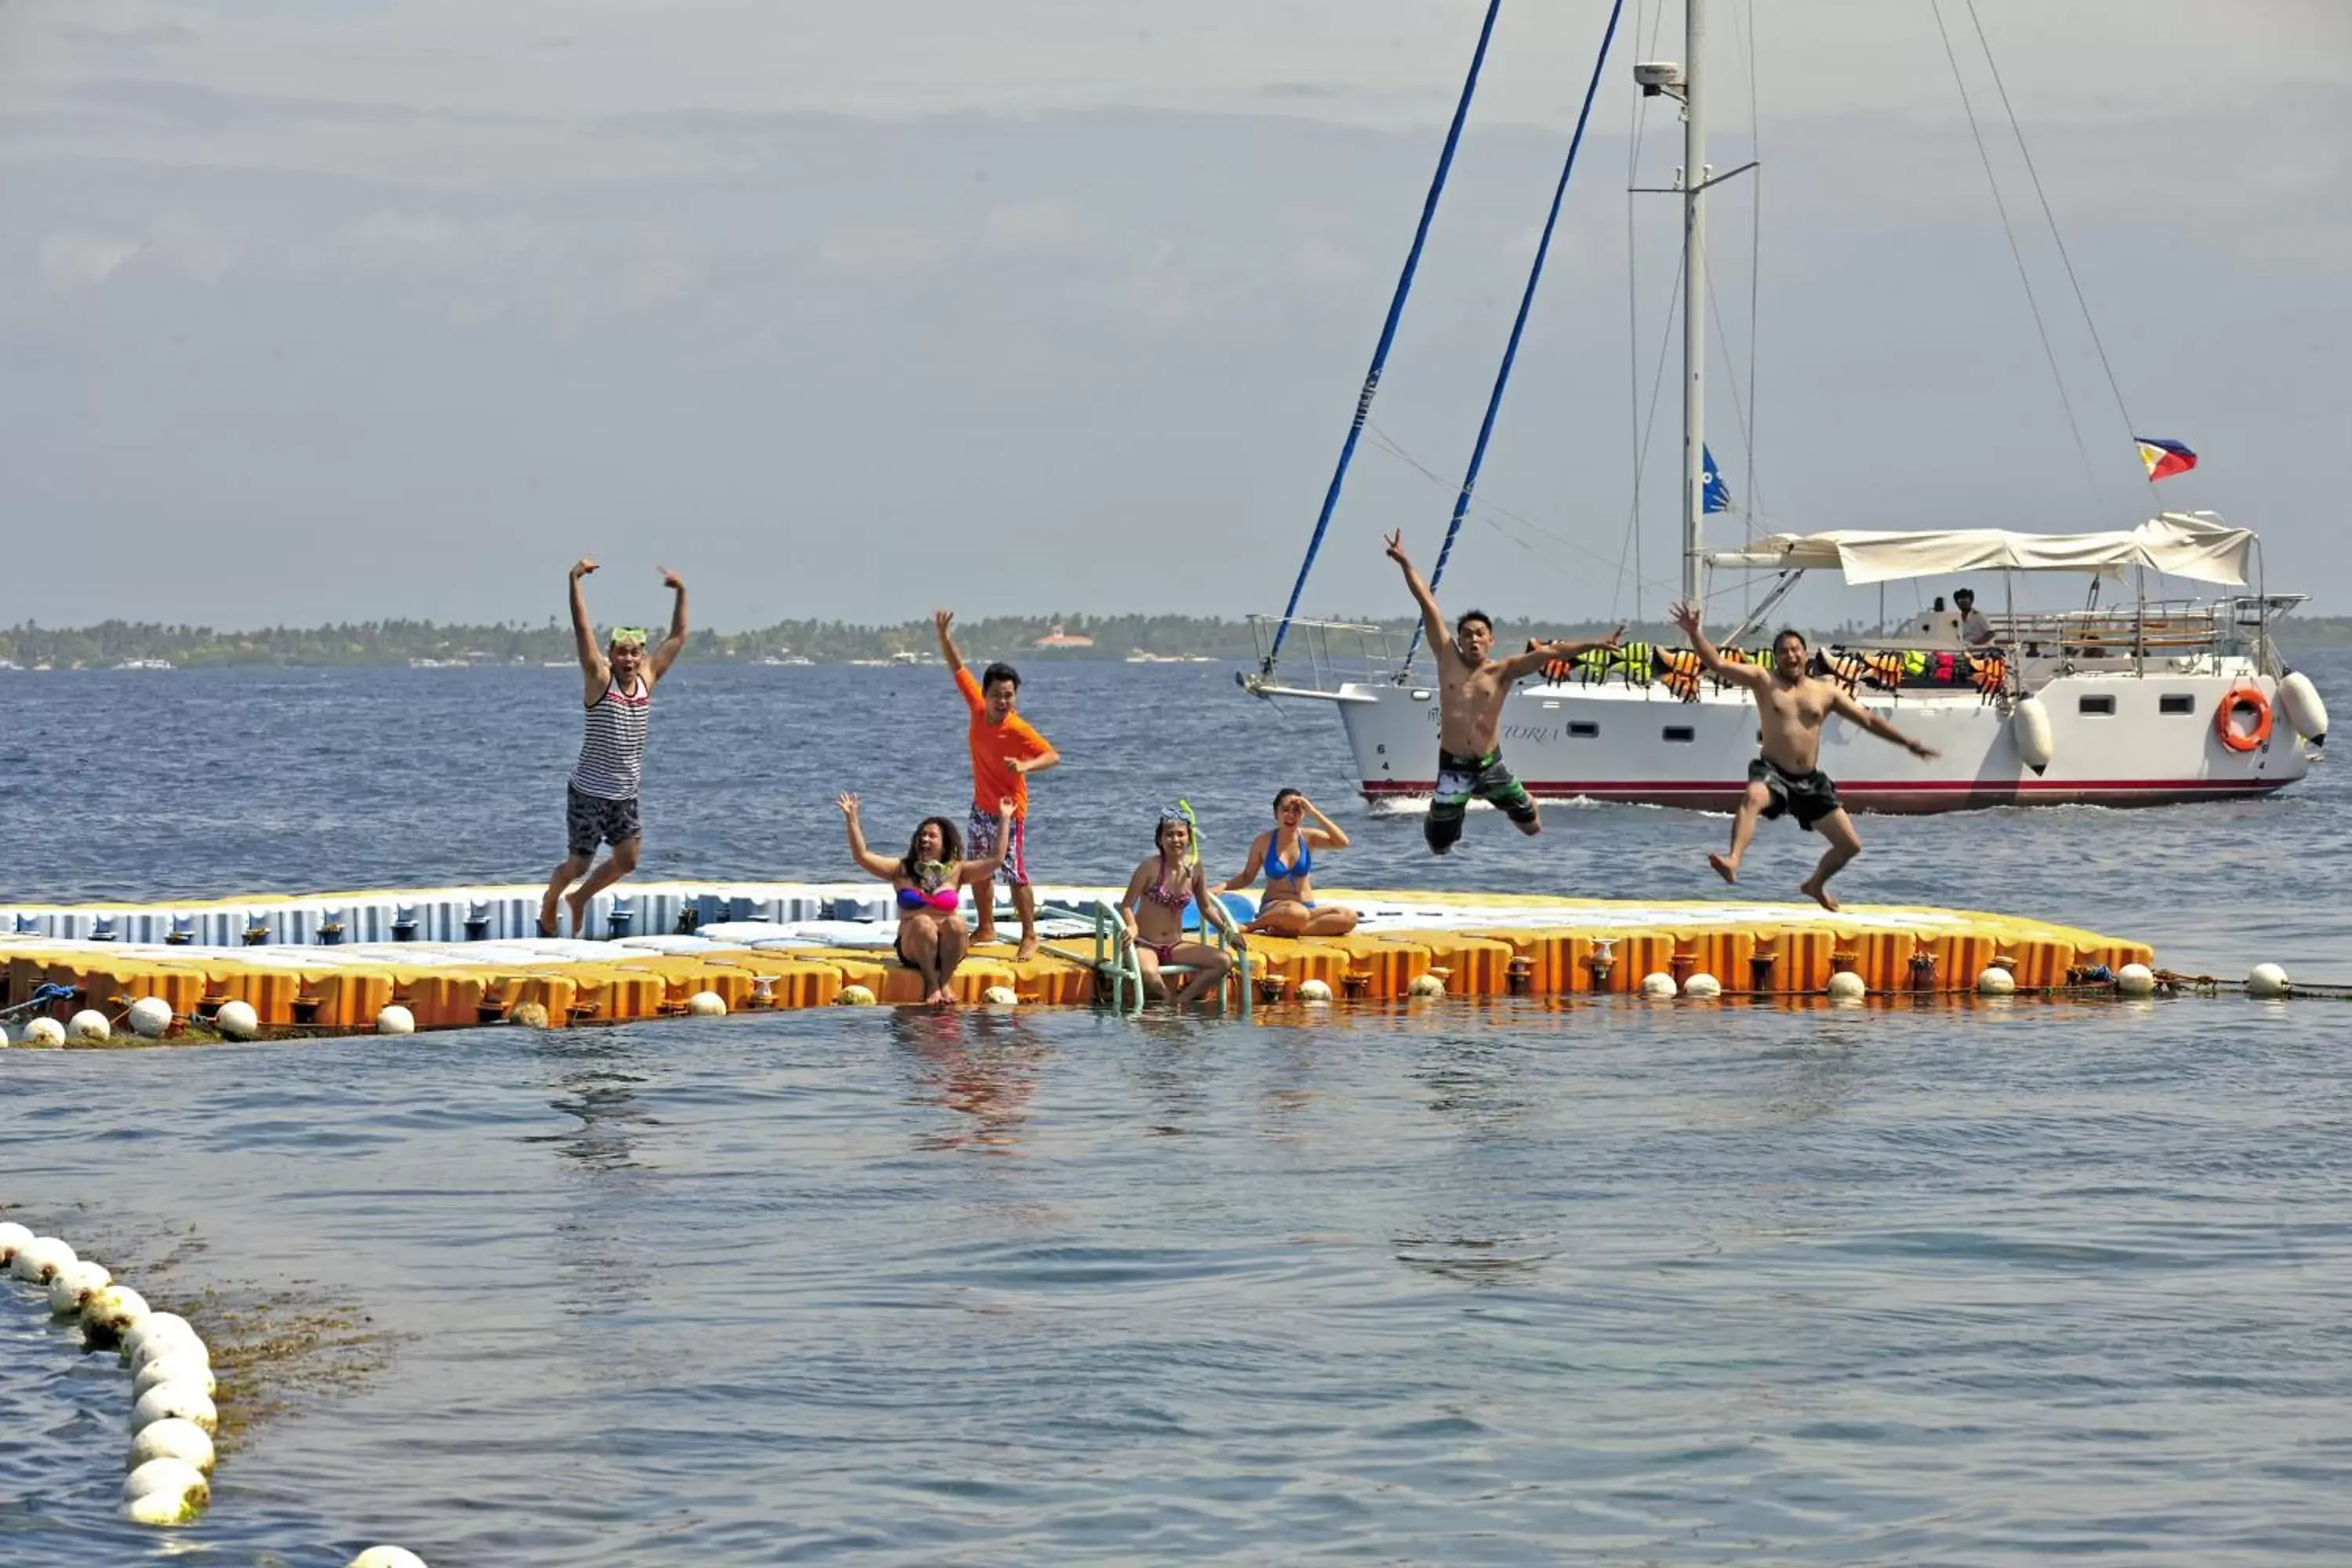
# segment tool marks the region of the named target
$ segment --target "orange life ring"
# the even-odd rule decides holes
[[[2273,710],[2270,700],[2259,687],[2242,683],[2228,691],[2217,710],[2215,726],[2219,741],[2229,750],[2241,753],[2252,752],[2266,744],[2273,729]],[[2239,711],[2251,708],[2255,721],[2251,731],[2242,731],[2233,721]]]

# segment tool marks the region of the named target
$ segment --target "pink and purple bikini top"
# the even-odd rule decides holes
[[[928,891],[910,887],[900,888],[897,891],[898,905],[901,910],[912,912],[927,908],[943,913],[951,913],[957,910],[959,903],[959,889],[951,884]]]

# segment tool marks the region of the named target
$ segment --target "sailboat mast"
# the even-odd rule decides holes
[[[1705,129],[1702,88],[1706,0],[1686,0],[1686,42],[1683,68],[1685,79],[1684,241],[1684,436],[1685,456],[1682,592],[1686,601],[1700,604],[1703,593],[1702,533],[1706,489],[1703,384],[1706,292],[1704,233]]]

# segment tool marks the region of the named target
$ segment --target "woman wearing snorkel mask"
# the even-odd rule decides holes
[[[1226,951],[1184,935],[1183,918],[1188,902],[1197,904],[1204,924],[1214,922],[1238,952],[1244,948],[1244,936],[1221,901],[1208,889],[1199,853],[1197,826],[1190,806],[1181,803],[1161,812],[1156,831],[1157,853],[1137,868],[1118,908],[1129,941],[1134,944],[1145,989],[1153,997],[1171,995],[1162,966],[1183,966],[1193,971],[1186,984],[1172,995],[1177,1008],[1220,993],[1234,963]]]
[[[895,860],[868,850],[863,832],[858,796],[845,792],[836,798],[845,820],[850,854],[862,868],[893,885],[898,929],[894,949],[901,964],[922,977],[924,1004],[955,1004],[953,977],[971,942],[960,914],[960,894],[965,884],[976,884],[984,889],[1003,863],[1016,804],[1008,797],[999,802],[995,853],[981,858],[963,859],[963,847],[956,824],[942,816],[925,818],[914,830],[905,857]]]

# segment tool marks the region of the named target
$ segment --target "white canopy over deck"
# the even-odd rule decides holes
[[[1840,531],[1811,535],[1772,535],[1743,550],[1712,552],[1707,559],[1715,568],[1774,571],[1836,568],[1852,585],[1979,571],[2066,572],[2116,576],[2133,566],[2212,584],[2243,585],[2255,536],[2251,531],[2230,527],[2210,514],[2165,512],[2130,531],[2042,535],[1999,529],[1937,531]]]

